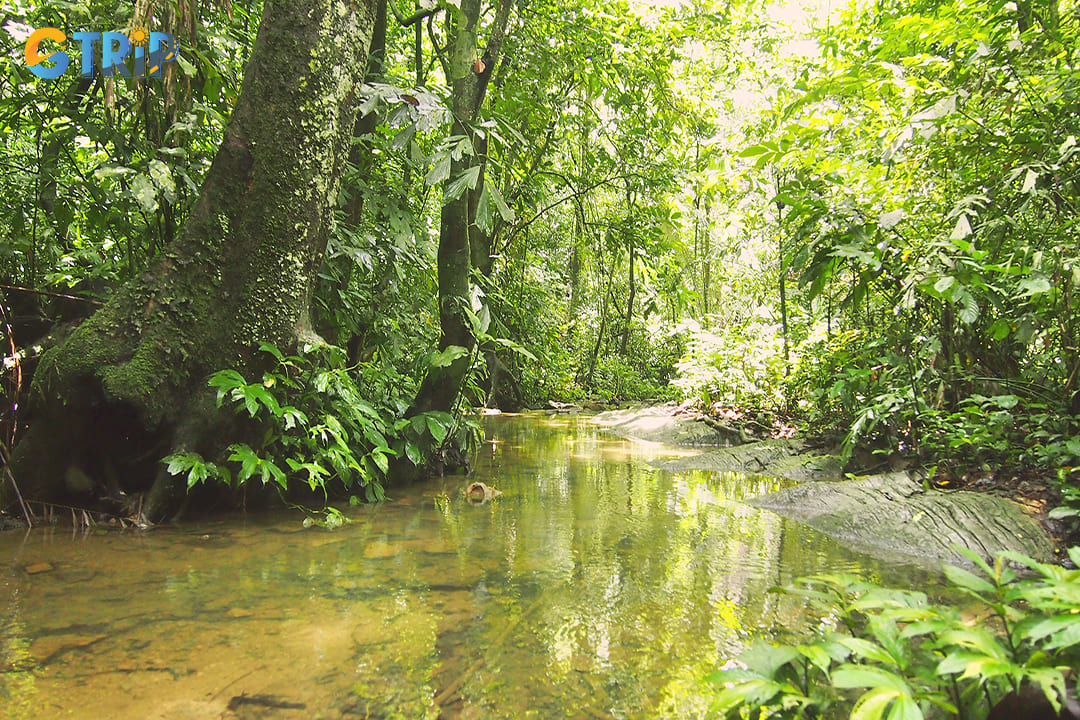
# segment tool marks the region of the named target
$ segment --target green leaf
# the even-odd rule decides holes
[[[879,217],[878,222],[879,228],[886,230],[891,229],[904,219],[905,215],[905,211],[901,209],[891,211],[882,213]]]
[[[956,283],[956,278],[951,276],[943,276],[936,281],[933,287],[938,294],[943,295]]]
[[[285,361],[284,357],[280,350],[275,345],[265,342],[260,344],[260,351],[268,353],[275,357],[279,363],[284,363]]]
[[[1032,619],[1021,624],[1020,628],[1027,639],[1038,642],[1050,637],[1050,639],[1042,645],[1048,650],[1080,646],[1080,615],[1068,614],[1044,618]]]
[[[882,688],[865,692],[857,701],[850,714],[850,720],[880,720],[886,708],[900,696],[898,692]]]
[[[290,430],[296,427],[306,427],[308,423],[307,415],[301,411],[291,406],[286,406],[281,408],[281,417],[284,423],[286,430]]]
[[[174,453],[162,459],[162,463],[166,464],[168,472],[172,475],[178,475],[189,470],[198,463],[204,462],[200,454],[189,452],[183,452],[181,453]]]
[[[418,446],[413,441],[407,441],[405,444],[405,453],[411,463],[415,466],[420,466],[422,461],[422,456]]]
[[[1022,290],[1021,297],[1030,297],[1050,292],[1052,288],[1050,281],[1046,278],[1040,275],[1033,275],[1019,280],[1018,287]]]
[[[957,586],[970,591],[981,596],[991,594],[995,591],[995,586],[986,580],[978,577],[966,570],[953,566],[946,565],[943,569],[944,573],[951,583]]]
[[[895,664],[894,658],[883,648],[879,645],[871,641],[864,638],[854,637],[839,637],[837,642],[849,649],[862,659],[870,660],[884,664],[891,665]]]
[[[263,464],[263,469],[262,478],[265,485],[268,477],[274,481],[283,490],[287,490],[287,480],[285,474],[275,463],[269,462]]]
[[[168,166],[164,163],[157,159],[153,159],[149,162],[148,169],[148,174],[167,201],[171,203],[175,201],[175,182]]]
[[[893,707],[888,716],[888,720],[923,720],[923,713],[913,698],[908,695],[901,695],[897,699]]]
[[[459,198],[467,190],[475,189],[478,182],[481,166],[478,164],[468,168],[458,177],[448,184],[444,192],[443,203],[445,205]]]
[[[997,637],[983,627],[956,628],[943,632],[939,635],[938,641],[939,647],[955,646],[976,651],[987,657],[999,660],[1008,660],[1008,653],[1001,645]]]
[[[135,176],[132,181],[130,191],[131,196],[137,201],[142,211],[149,214],[154,212],[158,209],[157,192],[151,180],[145,175],[140,174]]]
[[[389,462],[387,456],[381,452],[377,451],[372,451],[371,456],[375,463],[385,476],[389,470]]]
[[[955,226],[950,236],[950,240],[963,240],[972,234],[972,231],[970,223],[966,214],[961,214],[958,218]]]
[[[456,345],[450,345],[444,351],[430,355],[427,363],[433,368],[450,366],[456,360],[469,354],[469,351],[464,347]]]
[[[246,385],[246,381],[240,373],[235,370],[230,369],[214,373],[209,380],[207,384],[218,389],[217,398],[217,404],[220,407],[225,396],[235,389],[242,387]]]
[[[476,225],[483,233],[490,234],[494,228],[494,211],[490,197],[490,183],[485,183],[483,187],[476,211],[475,220]]]
[[[494,202],[497,209],[504,222],[510,223],[514,222],[516,218],[516,214],[508,205],[498,187],[490,183],[485,183],[485,194],[489,193]]]
[[[1039,175],[1033,169],[1028,168],[1026,172],[1025,179],[1022,187],[1021,192],[1025,194],[1029,194],[1035,191]]]
[[[447,435],[449,426],[441,422],[434,417],[428,416],[426,419],[428,429],[432,437],[437,445],[441,445]]]
[[[821,647],[814,645],[799,645],[796,648],[800,655],[804,656],[815,666],[823,671],[827,672],[831,664],[831,658],[827,652]]]
[[[901,694],[910,695],[910,689],[906,681],[901,676],[876,667],[845,664],[834,670],[831,676],[832,685],[839,688],[858,688],[862,687],[885,688]]]
[[[426,185],[435,186],[443,183],[449,178],[451,170],[451,157],[448,152],[439,155],[435,163],[425,178]]]
[[[237,475],[237,482],[242,483],[254,476],[260,465],[260,460],[253,450],[247,444],[235,444],[230,446],[232,451],[228,460],[241,463],[241,468]]]
[[[492,338],[493,342],[507,348],[520,355],[534,362],[539,362],[537,357],[525,347],[506,338]]]

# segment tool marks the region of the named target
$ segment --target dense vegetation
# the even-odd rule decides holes
[[[392,464],[417,464],[462,433],[448,413],[485,403],[513,409],[552,400],[691,399],[705,409],[749,413],[765,424],[799,426],[890,457],[913,455],[947,484],[1034,471],[1058,480],[1064,519],[1080,511],[1078,412],[1080,247],[1074,222],[1078,203],[1075,49],[1080,22],[1074,3],[970,1],[857,4],[827,14],[758,3],[504,2],[424,2],[404,10],[391,0],[380,7],[356,129],[313,299],[311,335],[294,347],[266,347],[262,366],[211,368],[220,404],[237,401],[265,432],[238,437],[214,457],[174,451],[168,466],[194,483],[207,477],[326,489],[340,481],[352,493],[377,498]],[[263,8],[226,1],[214,5],[162,2],[19,5],[6,16],[1,71],[0,273],[11,340],[5,370],[4,454],[22,433],[35,341],[56,344],[118,287],[145,274],[188,220],[238,95]],[[177,35],[182,57],[158,80],[34,78],[20,52],[32,27],[72,28],[149,28]]]
[[[824,617],[817,635],[804,643],[774,646],[759,642],[709,680],[721,686],[711,710],[718,717],[848,717],[854,720],[949,718],[1075,717],[1080,704],[1066,690],[1079,660],[1075,615],[1080,608],[1077,586],[1080,572],[1045,564],[1011,553],[1000,555],[992,567],[973,553],[967,553],[979,574],[952,566],[945,569],[951,584],[979,602],[971,612],[985,614],[976,622],[955,609],[929,603],[924,593],[886,588],[850,575],[813,577],[783,591],[806,598]],[[1080,548],[1069,551],[1074,561],[1080,561]],[[1010,568],[1009,563],[1025,570],[1022,575]]]

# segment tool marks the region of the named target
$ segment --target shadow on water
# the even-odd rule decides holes
[[[780,480],[724,474],[662,472],[647,463],[678,451],[613,439],[580,417],[490,417],[474,478],[455,477],[396,491],[394,502],[349,510],[353,522],[338,531],[302,530],[298,517],[278,515],[157,530],[149,534],[85,533],[47,529],[0,537],[0,704],[6,718],[383,718],[699,718],[708,701],[699,680],[753,639],[799,630],[818,623],[802,602],[767,591],[800,575],[848,571],[883,581],[926,588],[937,580],[923,570],[884,563],[856,554],[809,529],[739,503],[742,499],[780,487]],[[473,478],[504,491],[488,504],[470,505],[461,491]]]

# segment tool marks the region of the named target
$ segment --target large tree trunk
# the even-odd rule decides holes
[[[143,515],[153,523],[177,514],[185,496],[184,482],[165,473],[157,460],[174,450],[189,449],[213,455],[229,441],[228,419],[219,413],[205,383],[209,373],[227,366],[256,371],[260,360],[257,348],[263,342],[286,347],[310,332],[307,318],[314,278],[324,251],[342,167],[348,151],[375,14],[375,0],[268,0],[237,105],[193,211],[177,237],[144,275],[130,282],[66,341],[43,357],[32,387],[31,428],[16,449],[15,474],[27,500],[92,504],[107,493],[146,494]]]
[[[442,206],[438,258],[439,309],[441,330],[440,351],[456,345],[468,351],[444,367],[433,367],[425,378],[410,410],[410,415],[433,410],[450,411],[455,404],[470,366],[475,339],[464,310],[470,305],[471,234],[476,233],[475,216],[478,193],[465,192]],[[480,174],[475,190],[481,190],[483,179],[483,147],[479,138],[475,137],[471,125],[478,117],[494,67],[498,62],[505,31],[515,0],[500,0],[490,27],[484,55],[477,54],[481,0],[462,0],[455,24],[448,68],[451,76],[453,112],[452,135],[470,137],[474,145],[474,153],[452,160],[450,175],[444,188],[475,167]]]

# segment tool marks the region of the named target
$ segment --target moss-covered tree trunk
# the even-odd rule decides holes
[[[452,134],[471,138],[474,144],[474,152],[453,160],[445,189],[471,170],[479,174],[474,193],[464,192],[444,203],[441,214],[438,257],[439,307],[441,331],[440,351],[456,345],[469,351],[446,366],[433,368],[426,377],[415,399],[411,414],[433,410],[450,411],[455,404],[471,362],[474,337],[463,308],[470,304],[470,234],[480,232],[475,224],[476,200],[482,187],[484,169],[482,140],[474,135],[472,124],[478,117],[495,66],[498,62],[505,31],[515,0],[499,0],[489,30],[483,55],[477,51],[481,10],[481,0],[461,0],[460,12],[456,13],[448,69],[451,76],[453,113]]]
[[[257,371],[260,342],[286,347],[310,331],[307,319],[314,278],[324,252],[341,170],[348,152],[376,9],[375,0],[268,0],[234,113],[196,204],[178,236],[145,274],[129,283],[61,345],[44,356],[33,383],[29,431],[15,450],[14,472],[26,499],[92,505],[107,496],[140,497],[144,518],[156,522],[177,514],[185,495],[183,483],[163,472],[159,458],[182,447],[214,455],[230,440],[228,421],[217,412],[205,382],[210,372],[228,367]]]

